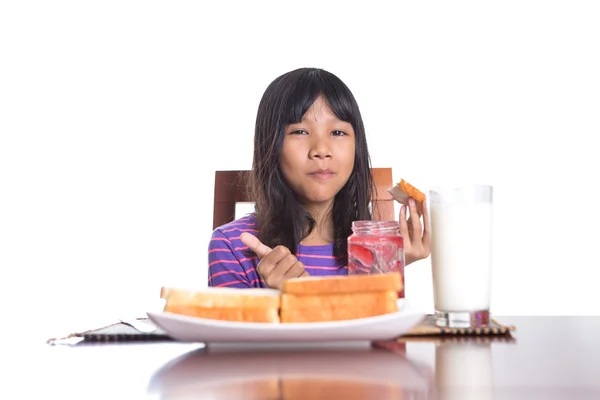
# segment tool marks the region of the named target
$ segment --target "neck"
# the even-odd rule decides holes
[[[320,245],[333,243],[335,241],[334,232],[332,211],[333,205],[333,201],[330,204],[322,206],[311,207],[307,209],[315,221],[315,227],[311,233],[300,243],[304,245]]]

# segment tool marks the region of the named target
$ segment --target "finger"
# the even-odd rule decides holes
[[[407,226],[409,235],[412,239],[413,234],[412,217],[413,219],[412,215],[408,215],[410,216],[407,219]]]
[[[410,236],[407,222],[406,217],[406,205],[402,205],[400,210],[399,223],[400,233],[404,239],[405,247],[410,245]]]
[[[307,272],[309,271],[304,270],[302,274],[298,277],[300,278],[305,277],[307,277],[311,275]]]
[[[269,251],[265,257],[260,261],[257,267],[258,272],[268,285],[267,280],[273,273],[276,269],[278,265],[286,256],[290,255],[290,251],[284,246],[276,246],[274,250]]]
[[[246,232],[245,232],[240,235],[240,240],[254,252],[258,257],[260,259],[264,258],[272,249],[264,244],[255,236]]]
[[[284,279],[287,273],[298,261],[296,257],[292,254],[288,252],[289,253],[279,260],[266,278],[266,283],[271,287],[279,287]]]
[[[431,239],[430,234],[429,215],[429,211],[427,205],[425,200],[422,204],[423,206],[423,243],[424,247],[426,247],[428,253],[430,249],[430,243]]]
[[[303,274],[304,270],[304,265],[302,262],[298,261],[292,265],[284,275],[284,279],[288,279],[300,277]]]
[[[417,208],[417,201],[410,197],[409,201],[410,213],[410,217],[413,236],[413,240],[415,238],[414,234],[415,235],[419,236],[419,240],[422,233],[422,227],[421,222]]]

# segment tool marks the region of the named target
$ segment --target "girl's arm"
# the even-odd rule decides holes
[[[253,286],[256,273],[251,273],[256,270],[251,267],[249,271],[242,266],[242,260],[247,264],[249,260],[244,257],[243,253],[234,246],[233,241],[228,235],[218,229],[213,232],[209,245],[208,254],[208,287],[215,287],[250,288]]]

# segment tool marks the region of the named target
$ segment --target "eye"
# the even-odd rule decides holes
[[[300,129],[296,129],[298,130],[294,130],[288,133],[291,135],[305,135],[309,133],[304,130]]]
[[[347,133],[343,131],[337,130],[335,130],[330,133],[334,136],[343,136],[347,135]]]

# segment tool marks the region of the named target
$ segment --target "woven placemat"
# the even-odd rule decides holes
[[[407,343],[423,342],[436,344],[447,343],[466,343],[484,345],[494,343],[515,343],[516,339],[510,334],[517,328],[513,325],[506,325],[502,324],[495,319],[491,319],[488,326],[475,328],[452,328],[440,327],[435,324],[433,315],[427,315],[422,321],[405,334],[393,340],[385,341],[373,341],[373,346],[405,355]]]
[[[91,343],[107,343],[145,341],[169,341],[173,340],[163,331],[158,328],[153,332],[149,333],[141,332],[127,324],[119,322],[81,332],[72,333],[66,336],[57,338],[51,338],[47,340],[47,344],[55,345],[60,344],[73,345]],[[152,322],[147,318],[137,318],[139,320],[152,325]]]
[[[504,325],[494,319],[490,319],[489,325],[482,327],[450,328],[446,327],[440,327],[435,324],[434,316],[430,314],[425,317],[422,321],[406,333],[403,337],[437,336],[500,336],[509,335],[512,331],[516,330],[516,327],[512,325]]]

